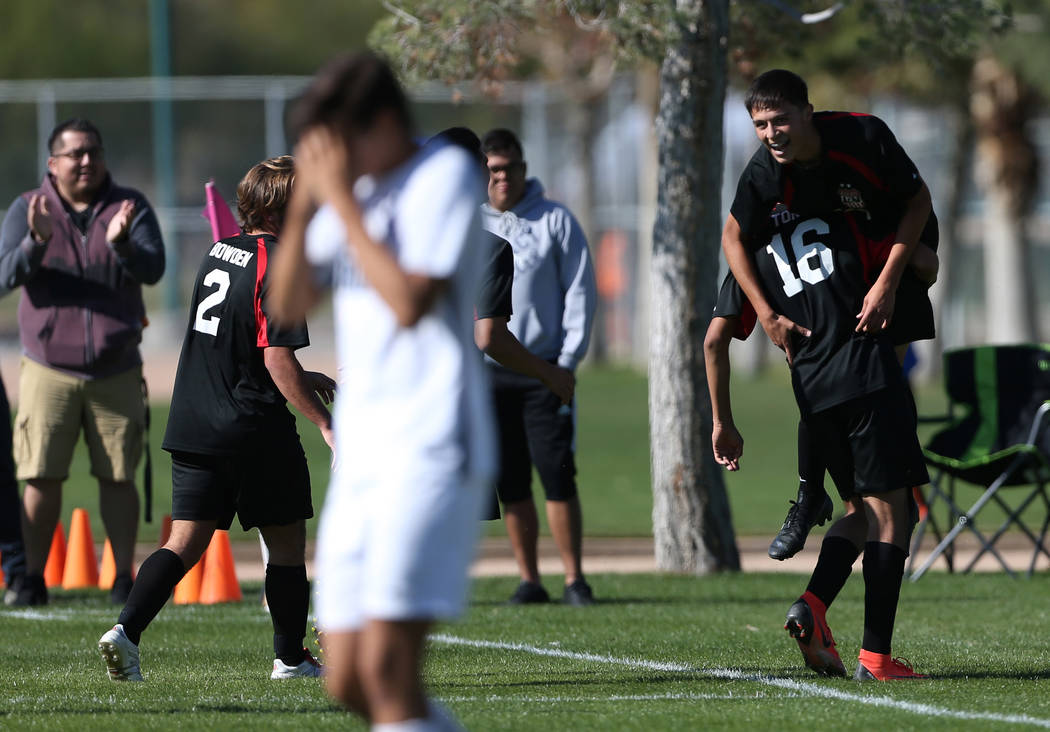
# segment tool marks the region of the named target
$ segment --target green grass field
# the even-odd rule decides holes
[[[822,680],[804,668],[795,644],[781,628],[786,607],[801,589],[802,578],[789,575],[737,574],[703,578],[655,575],[595,575],[601,601],[591,608],[503,606],[506,580],[479,580],[468,615],[459,623],[440,627],[432,639],[427,671],[429,687],[471,730],[675,730],[698,729],[973,730],[1050,727],[1050,698],[1045,691],[1050,668],[1050,588],[1042,579],[1019,583],[1001,575],[947,576],[940,573],[903,588],[894,649],[932,677],[927,681],[860,684],[851,680]],[[117,614],[97,593],[57,592],[53,604],[41,609],[0,610],[5,673],[0,681],[0,728],[65,730],[364,729],[329,703],[318,680],[269,681],[271,623],[257,603],[257,586],[246,588],[245,601],[235,605],[166,607],[142,639],[143,685],[109,683],[93,644]],[[848,670],[854,669],[862,619],[861,583],[853,579],[827,616]]]

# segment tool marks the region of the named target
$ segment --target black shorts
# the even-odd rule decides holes
[[[499,367],[491,367],[490,372],[493,390],[493,401],[499,429],[500,471],[497,487],[498,498],[504,505],[526,500],[531,496],[531,473],[534,465],[539,475],[548,501],[568,501],[577,495],[574,449],[575,419],[573,409],[562,405],[558,397],[539,381]]]
[[[836,480],[836,486],[841,497],[845,500],[857,495],[884,493],[900,488],[910,488],[928,483],[929,478],[916,430],[914,404],[904,386],[892,386],[808,416],[806,420],[811,438],[825,453],[825,461],[828,466],[835,466],[840,473],[852,472],[853,480]]]
[[[896,293],[893,318],[885,331],[895,346],[922,340],[935,338],[935,323],[932,305],[929,295],[929,286],[918,278],[911,268],[905,268]]]
[[[177,520],[217,520],[217,529],[230,529],[235,512],[244,530],[254,527],[287,525],[313,517],[310,478],[305,455],[299,439],[270,442],[249,454],[239,455],[213,455],[174,451],[172,455],[172,519]]]

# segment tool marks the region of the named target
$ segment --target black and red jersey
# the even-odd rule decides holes
[[[906,203],[920,190],[922,179],[916,167],[883,121],[872,115],[837,112],[816,112],[812,117],[821,142],[820,159],[812,164],[779,164],[764,145],[756,151],[740,177],[731,212],[740,225],[743,237],[767,242],[770,237],[771,212],[781,203],[803,219],[835,213],[843,214],[850,225],[866,238],[877,241],[894,238]],[[936,250],[938,235],[936,217],[932,212],[919,240]]]
[[[270,235],[241,235],[215,242],[203,259],[193,289],[187,330],[180,356],[163,446],[164,450],[214,454],[235,454],[252,448],[261,437],[297,439],[294,418],[264,364],[263,349],[271,345],[296,349],[310,344],[305,323],[292,327],[280,328],[268,318],[264,305],[268,284],[268,264],[278,240]]]
[[[484,235],[486,244],[485,267],[481,276],[481,282],[475,304],[475,320],[499,317],[511,318],[512,313],[512,290],[514,275],[514,260],[511,245],[504,239],[485,230]]]
[[[857,317],[868,289],[867,271],[885,261],[886,247],[858,235],[843,213],[804,218],[783,205],[776,212],[770,236],[763,244],[750,245],[750,252],[765,295],[773,310],[812,331],[812,336],[795,338],[791,380],[802,415],[814,413],[890,386],[903,384],[900,368],[889,335],[856,334]],[[714,315],[724,317],[741,316],[741,326],[753,326],[754,314],[731,273],[723,284]],[[749,328],[740,327],[734,335],[745,338]]]

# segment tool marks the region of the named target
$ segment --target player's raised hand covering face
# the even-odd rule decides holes
[[[338,192],[349,192],[351,186],[350,159],[345,141],[331,129],[321,124],[310,128],[302,136],[295,149],[297,177],[296,185],[301,186],[315,203],[320,204],[328,201]]]
[[[756,134],[760,142],[767,148],[778,163],[806,162],[816,159],[820,151],[819,136],[812,121],[813,105],[798,106],[786,102],[773,107],[752,110],[751,116]]]

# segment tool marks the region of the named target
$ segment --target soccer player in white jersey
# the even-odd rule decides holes
[[[476,544],[482,499],[494,471],[494,444],[485,373],[473,341],[473,306],[482,261],[477,203],[483,191],[477,165],[456,145],[416,146],[405,96],[388,66],[372,53],[338,57],[321,70],[296,107],[298,179],[281,242],[288,250],[275,263],[270,305],[279,316],[292,321],[303,316],[327,282],[333,289],[341,388],[334,420],[337,458],[319,529],[315,605],[323,634],[328,692],[380,730],[457,730],[453,718],[425,697],[421,674],[426,635],[434,620],[458,615],[465,603],[469,566]]]

